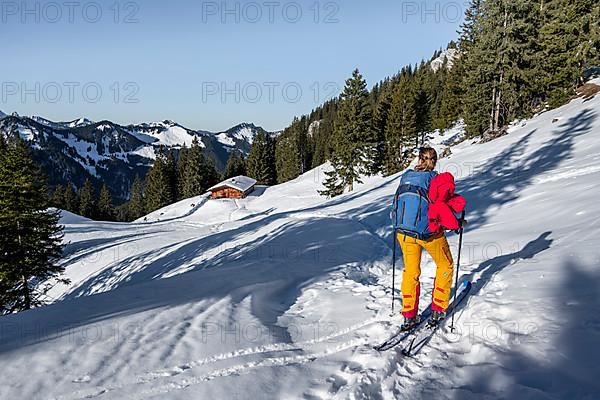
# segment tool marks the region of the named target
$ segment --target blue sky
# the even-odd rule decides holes
[[[53,120],[69,120],[84,116],[95,120],[108,119],[123,124],[171,119],[191,128],[222,131],[240,122],[253,122],[271,131],[286,127],[294,116],[308,113],[332,94],[337,95],[354,68],[359,67],[370,87],[378,81],[396,72],[404,65],[418,62],[456,38],[465,5],[461,2],[407,2],[388,0],[370,1],[256,1],[226,2],[158,1],[110,2],[2,2],[0,20],[3,59],[0,63],[0,109],[6,113],[16,111],[24,115],[40,115]]]

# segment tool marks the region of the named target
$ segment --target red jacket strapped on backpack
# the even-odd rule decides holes
[[[454,213],[461,213],[464,209],[466,205],[466,200],[461,196],[454,193],[455,189],[454,177],[450,173],[446,172],[438,175],[431,180],[429,191],[429,196],[431,203],[428,210],[429,224],[429,232],[438,232],[444,229],[453,230],[459,229],[460,225]]]

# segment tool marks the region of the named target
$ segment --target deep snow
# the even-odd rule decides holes
[[[391,244],[388,207],[400,176],[366,178],[353,192],[330,200],[318,196],[328,166],[319,167],[286,184],[260,189],[247,199],[203,201],[203,197],[185,200],[131,224],[101,223],[65,215],[67,276],[73,281],[69,286],[57,286],[50,292],[54,305],[0,318],[1,398],[52,399],[248,399],[394,398],[529,399],[595,398],[600,386],[597,376],[600,336],[600,232],[599,181],[600,161],[600,95],[588,101],[578,99],[561,108],[513,125],[508,135],[483,145],[466,141],[452,148],[451,157],[441,160],[438,169],[456,175],[458,191],[468,199],[468,220],[461,269],[462,278],[473,281],[473,290],[465,306],[457,314],[458,333],[439,332],[418,356],[406,360],[396,349],[380,354],[371,349],[401,323],[400,315],[390,316]],[[424,257],[422,307],[428,304],[434,272],[430,257]],[[461,131],[456,130],[430,138],[439,151]],[[456,256],[457,235],[448,235]],[[399,288],[401,262],[396,279]]]

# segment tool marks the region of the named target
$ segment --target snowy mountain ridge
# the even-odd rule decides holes
[[[397,329],[402,320],[397,313],[390,317],[392,236],[389,224],[389,205],[401,175],[365,178],[353,191],[329,200],[317,195],[329,168],[326,164],[282,185],[259,188],[245,200],[205,200],[202,196],[167,207],[143,223],[100,223],[67,214],[63,217],[67,243],[64,262],[71,284],[54,286],[46,307],[4,317],[0,348],[6,385],[0,385],[0,398],[69,399],[308,398],[312,399],[507,398],[595,398],[598,386],[595,367],[600,339],[600,280],[598,244],[600,211],[597,200],[600,165],[600,95],[589,99],[578,98],[564,106],[510,126],[508,134],[482,145],[469,139],[451,147],[451,155],[440,160],[437,170],[453,172],[458,190],[469,202],[459,276],[472,282],[473,290],[456,316],[456,332],[441,329],[422,352],[409,359],[396,350],[378,353],[371,348]],[[423,257],[421,284],[421,310],[429,305],[435,268],[429,255]],[[440,151],[462,134],[459,125],[453,131],[431,135],[429,142]],[[458,236],[448,233],[452,254],[456,261]],[[401,260],[397,261],[396,298],[400,299]]]
[[[453,69],[452,68],[456,59],[460,58],[460,53],[457,49],[453,48],[449,48],[441,52],[441,54],[430,62],[430,67],[435,73],[446,63],[447,70]]]
[[[189,129],[173,121],[164,121],[123,126],[106,120],[96,122],[83,118],[67,122],[54,122],[38,116],[26,117],[15,115],[5,116],[0,120],[0,134],[18,136],[27,141],[34,151],[34,156],[48,177],[51,185],[61,185],[74,184],[80,188],[86,179],[90,179],[98,187],[105,182],[117,200],[124,200],[128,198],[130,186],[136,175],[143,177],[154,162],[158,148],[179,150],[184,146],[190,147],[194,138],[198,139],[206,154],[214,159],[217,169],[224,169],[230,152],[235,151],[248,155],[254,136],[259,132],[265,132],[262,128],[252,124],[243,123],[219,134],[206,131]]]

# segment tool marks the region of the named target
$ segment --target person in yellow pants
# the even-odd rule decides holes
[[[420,292],[421,258],[423,248],[429,253],[437,267],[432,296],[432,312],[428,324],[434,326],[444,319],[449,305],[453,274],[453,258],[445,234],[445,230],[457,230],[466,223],[463,216],[459,222],[455,213],[463,213],[467,201],[461,196],[454,193],[455,187],[454,178],[448,171],[440,174],[434,172],[437,160],[437,153],[433,148],[424,147],[419,150],[418,162],[414,170],[407,170],[402,176],[394,198],[392,216],[395,230],[403,254],[404,266],[401,289],[403,300],[402,314],[405,318],[400,330],[409,330],[419,322],[418,311]]]
[[[421,240],[399,233],[397,237],[403,254],[404,264],[404,268],[401,287],[403,302],[402,315],[409,321],[417,317],[420,291],[421,260],[422,250],[425,249],[431,256],[437,267],[432,296],[432,311],[444,314],[449,305],[450,295],[452,285],[453,267],[453,260],[449,245],[443,232],[428,240]]]

